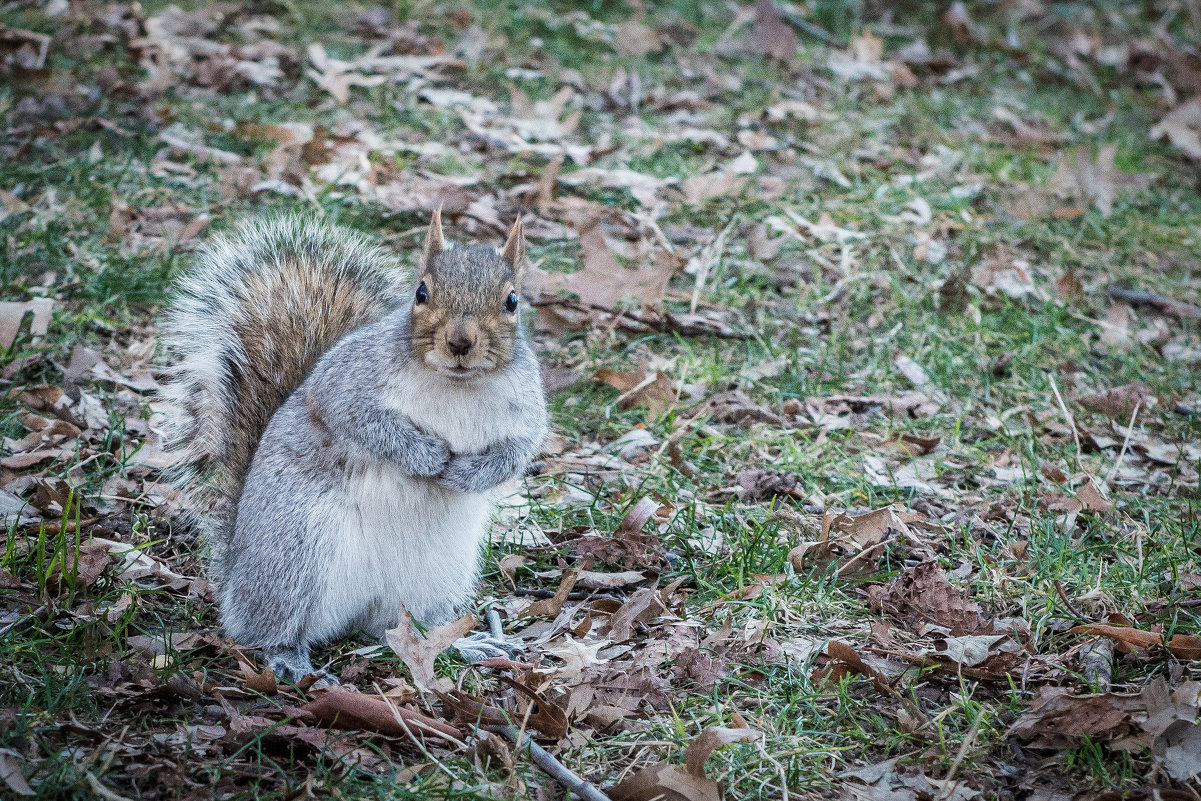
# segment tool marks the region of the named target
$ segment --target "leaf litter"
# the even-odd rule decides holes
[[[525,10],[539,25],[626,60],[601,76],[513,50],[514,40],[463,11],[402,22],[382,7],[298,37],[294,21],[231,3],[193,11],[81,6],[66,19],[40,8],[55,35],[3,27],[0,54],[20,100],[5,110],[13,163],[88,136],[78,158],[99,175],[129,129],[146,130],[157,151],[123,178],[140,190],[106,204],[93,223],[72,189],[5,177],[0,218],[22,275],[0,312],[8,418],[0,476],[10,543],[0,575],[0,629],[77,636],[96,651],[79,676],[105,716],[69,716],[1,744],[0,780],[18,796],[45,782],[38,762],[83,737],[104,751],[96,787],[151,798],[149,780],[197,798],[258,787],[245,747],[275,749],[306,769],[317,764],[443,792],[444,770],[463,770],[492,797],[520,797],[547,781],[486,727],[516,725],[614,798],[780,797],[785,791],[877,798],[1059,797],[1139,782],[1079,773],[1080,754],[1127,755],[1147,781],[1194,783],[1199,760],[1194,557],[1164,565],[1149,515],[1185,517],[1197,485],[1194,393],[1163,365],[1198,363],[1189,262],[1187,222],[1165,240],[1110,256],[1083,232],[1189,202],[1173,169],[1197,158],[1195,47],[1169,18],[1153,36],[1133,38],[1109,19],[1058,17],[1036,2],[999,10],[956,2],[941,19],[896,15],[832,34],[808,8],[762,1],[735,11],[701,53],[694,22],[648,13],[635,21]],[[439,203],[463,236],[490,242],[521,212],[541,258],[523,289],[536,310],[542,356],[561,376],[562,430],[511,515],[527,546],[497,545],[503,585],[487,591],[522,653],[466,667],[444,648],[473,627],[470,617],[423,635],[408,618],[388,633],[390,649],[335,647],[343,688],[285,685],[216,633],[213,598],[156,433],[153,395],[163,377],[147,319],[90,311],[100,257],[184,258],[210,224],[259,204],[298,201],[362,212],[395,244]],[[1137,150],[1110,108],[1065,118],[991,87],[992,61],[1091,93],[1120,80],[1160,95],[1138,133],[1159,150]],[[910,307],[937,293],[945,339],[954,315],[990,321],[975,338],[1008,350],[972,365],[909,335],[892,292],[914,290]],[[912,141],[893,117],[912,97],[979,88],[986,107],[957,109],[938,146]],[[1003,335],[1053,306],[1087,349],[1031,359]],[[92,48],[118,66],[72,76],[91,91],[23,89]],[[1048,553],[1108,553],[1090,572],[1047,576]],[[968,152],[984,146],[1033,161],[1036,170],[994,173]],[[35,250],[54,222],[75,233],[69,265]],[[280,106],[281,119],[223,104],[245,92]],[[821,735],[795,734],[775,704],[798,685],[805,695],[785,713]],[[68,355],[59,341],[78,320],[95,348]],[[1114,589],[1131,564],[1155,577],[1135,594]],[[841,725],[875,719],[890,726],[855,739]],[[1054,246],[1032,230],[1039,221],[1073,234]],[[1098,368],[1123,350],[1147,370]],[[1037,389],[1040,371],[1057,377],[1063,399]],[[222,766],[203,776],[183,767],[181,756]],[[0,720],[26,719],[7,695]],[[929,745],[935,719],[949,751]],[[765,55],[774,74],[743,69]],[[858,356],[880,350],[879,370]]]

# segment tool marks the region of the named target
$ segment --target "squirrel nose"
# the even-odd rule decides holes
[[[454,337],[448,338],[447,343],[448,348],[453,355],[461,357],[467,355],[475,342],[462,333],[457,333]]]

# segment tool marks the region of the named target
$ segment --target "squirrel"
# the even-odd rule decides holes
[[[165,317],[164,340],[177,361],[166,399],[186,488],[204,513],[223,633],[258,650],[276,675],[294,682],[313,672],[309,648],[359,629],[378,637],[399,622],[403,607],[425,626],[448,622],[474,594],[481,546],[494,508],[488,491],[527,470],[547,434],[547,411],[539,364],[522,331],[518,300],[528,251],[519,219],[501,250],[445,242],[440,210],[432,216],[415,279],[389,251],[354,232],[310,218],[290,217],[249,223],[205,246]]]

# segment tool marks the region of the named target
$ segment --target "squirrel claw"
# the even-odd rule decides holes
[[[307,648],[295,647],[283,647],[269,651],[264,656],[267,665],[278,678],[299,685],[310,676],[315,677],[309,687],[319,689],[340,684],[338,680],[324,669],[318,670],[312,666],[307,653]]]
[[[475,663],[494,658],[505,658],[512,659],[525,650],[523,645],[506,637],[496,637],[487,633],[478,633],[460,639],[454,642],[452,647],[471,663]]]

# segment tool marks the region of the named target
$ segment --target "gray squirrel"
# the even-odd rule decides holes
[[[487,246],[457,246],[444,241],[439,211],[430,223],[415,281],[389,251],[348,230],[302,216],[250,223],[206,246],[166,316],[163,338],[178,362],[166,395],[187,488],[206,516],[223,631],[241,644],[259,648],[276,675],[295,681],[313,672],[308,649],[357,629],[378,637],[399,622],[402,605],[423,625],[440,625],[471,599],[477,582],[479,554],[494,506],[488,490],[525,471],[547,435],[547,414],[538,361],[521,332],[518,301],[527,251],[521,222],[516,222],[501,252]]]

